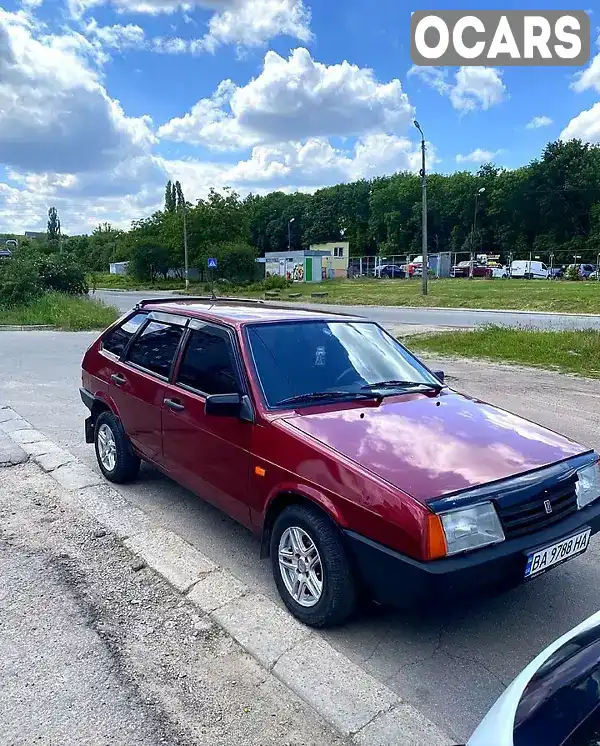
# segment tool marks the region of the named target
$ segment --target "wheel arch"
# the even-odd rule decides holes
[[[324,514],[338,527],[345,525],[345,521],[336,506],[324,496],[313,490],[301,490],[296,488],[280,489],[271,497],[265,510],[261,534],[261,540],[260,559],[270,557],[270,544],[272,531],[275,521],[284,509],[292,505],[305,505],[318,509]]]

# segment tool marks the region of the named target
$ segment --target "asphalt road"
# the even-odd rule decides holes
[[[492,324],[513,327],[529,327],[541,329],[600,329],[600,316],[577,316],[531,312],[519,313],[508,311],[476,311],[464,309],[437,309],[378,306],[347,306],[320,304],[301,304],[305,307],[364,316],[384,325],[408,324],[435,327],[445,326],[464,328]],[[172,295],[167,291],[162,293],[142,292],[132,292],[97,291],[95,296],[123,311],[128,311],[142,298],[163,297]]]
[[[451,611],[437,609],[434,603],[428,613],[409,614],[370,607],[348,626],[323,634],[332,644],[419,708],[460,742],[464,741],[507,683],[547,644],[598,609],[600,581],[600,540],[594,541],[588,554],[519,589],[493,599],[461,606]],[[9,405],[64,447],[95,467],[93,448],[84,444],[83,421],[86,412],[78,397],[81,355],[96,335],[53,332],[0,332],[0,403]],[[600,391],[596,382],[556,374],[482,363],[446,360],[442,365],[454,387],[539,422],[600,450]],[[120,490],[130,501],[150,512],[158,522],[180,534],[217,562],[231,570],[241,581],[277,600],[268,562],[258,562],[258,542],[245,530],[190,493],[150,469],[144,469],[138,482]]]

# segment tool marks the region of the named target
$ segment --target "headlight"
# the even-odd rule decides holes
[[[447,549],[447,555],[452,555],[504,541],[505,537],[497,512],[491,502],[486,502],[470,507],[440,514],[441,519],[446,539]]]
[[[578,473],[578,480],[576,484],[576,489],[578,508],[581,509],[593,502],[600,496],[600,467],[598,462],[580,470]]]

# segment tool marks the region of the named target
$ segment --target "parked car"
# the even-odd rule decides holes
[[[406,265],[406,271],[410,277],[415,277],[422,276],[423,272],[423,259],[422,255],[418,256]],[[428,267],[429,269],[429,262]]]
[[[500,265],[492,268],[492,278],[497,279],[508,279],[510,275],[510,271],[508,267]]]
[[[471,261],[463,261],[452,267],[450,273],[452,277],[470,277],[471,275],[470,269],[471,265]],[[473,262],[473,266],[472,277],[484,277],[488,278],[493,276],[493,269],[477,262]]]
[[[517,279],[548,279],[549,270],[543,262],[539,261],[517,260],[512,262],[511,267],[511,277]]]
[[[381,265],[375,269],[375,276],[381,278],[395,278],[404,279],[406,275],[405,269],[399,265],[389,264],[385,265]]]
[[[565,276],[565,271],[564,267],[553,267],[548,269],[548,279],[561,279]]]
[[[578,265],[570,265],[570,267],[577,267],[578,273],[580,277],[584,279],[588,279],[595,274],[596,270],[596,266],[589,264],[582,264]]]
[[[342,622],[353,612],[362,591],[382,603],[401,606],[455,600],[491,587],[509,587],[534,579],[559,564],[583,554],[600,525],[600,470],[596,453],[554,432],[448,388],[442,372],[434,373],[376,323],[356,317],[269,306],[248,301],[174,298],[144,301],[100,336],[83,358],[81,397],[91,412],[85,423],[86,442],[94,442],[100,470],[108,480],[119,483],[136,479],[142,459],[217,506],[261,537],[261,557],[270,556],[275,583],[288,610],[304,623],[318,628]]]
[[[597,746],[600,742],[600,611],[553,643],[535,658],[507,688],[468,741],[468,746]]]

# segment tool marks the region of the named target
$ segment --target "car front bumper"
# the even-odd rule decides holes
[[[471,552],[439,560],[421,561],[410,558],[351,531],[345,531],[346,547],[367,591],[377,602],[402,607],[418,605],[432,600],[449,602],[495,590],[507,589],[524,583],[527,555],[531,552],[573,535],[589,527],[593,535],[600,531],[600,499],[589,506],[547,529]]]

